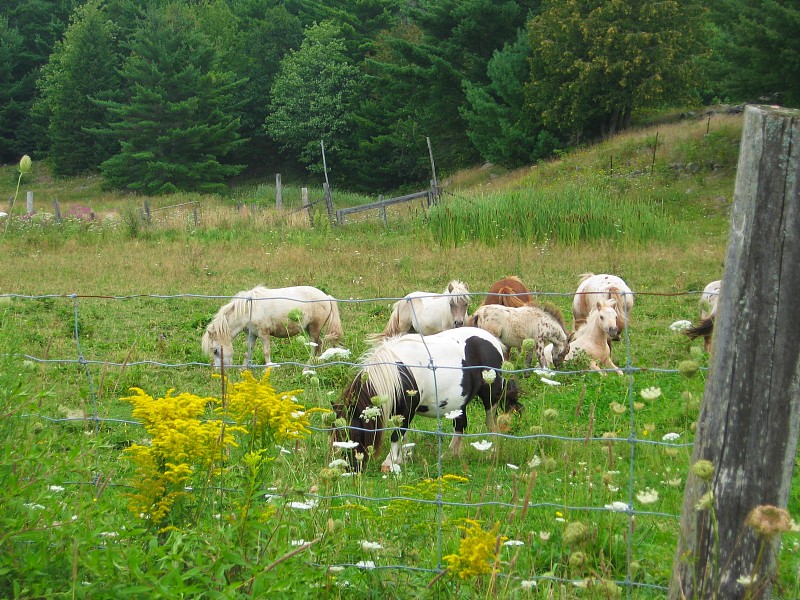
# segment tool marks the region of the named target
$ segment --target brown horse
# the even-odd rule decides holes
[[[520,307],[536,303],[528,288],[527,288],[517,276],[507,276],[492,284],[484,300],[482,306],[495,304],[510,307]]]

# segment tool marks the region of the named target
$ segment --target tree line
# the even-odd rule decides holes
[[[425,137],[432,139],[437,165],[446,171],[486,160],[512,167],[533,163],[580,142],[606,136],[629,126],[635,111],[722,101],[751,101],[800,106],[800,3],[796,0],[720,0],[708,8],[699,0],[519,0],[198,0],[190,3],[171,0],[5,0],[0,8],[0,161],[11,164],[24,154],[47,159],[58,177],[99,171],[108,187],[157,194],[180,190],[219,191],[237,174],[321,172],[323,141],[332,182],[349,189],[383,191],[425,181],[431,176]]]

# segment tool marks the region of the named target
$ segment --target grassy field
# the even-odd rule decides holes
[[[37,215],[15,219],[0,241],[0,348],[5,355],[0,366],[3,454],[0,484],[6,506],[0,536],[0,594],[4,597],[191,597],[472,598],[661,598],[668,583],[693,434],[706,374],[678,370],[681,362],[709,363],[701,345],[669,329],[674,320],[697,318],[697,292],[722,274],[741,119],[716,115],[711,120],[675,123],[626,134],[551,162],[509,173],[491,166],[447,176],[440,205],[428,211],[422,202],[390,208],[386,221],[372,213],[342,227],[330,225],[318,203],[310,216],[299,208],[299,188],[288,188],[283,212],[274,210],[274,187],[264,183],[238,187],[221,197],[140,198],[106,194],[94,178],[54,181],[41,164],[22,183],[37,197]],[[213,425],[212,398],[233,403],[243,374],[229,371],[225,389],[199,348],[203,328],[227,297],[254,286],[314,285],[339,298],[348,358],[319,364],[302,337],[275,341],[269,382],[277,390],[296,390],[300,406],[326,409],[349,381],[368,334],[383,329],[393,300],[413,290],[440,291],[455,277],[469,283],[473,310],[494,280],[516,273],[541,298],[559,305],[570,323],[572,295],[583,272],[618,273],[638,295],[626,337],[614,347],[615,363],[629,370],[625,377],[582,372],[583,364],[565,364],[550,386],[512,354],[507,372],[521,384],[525,412],[501,421],[501,434],[486,433],[481,406],[469,406],[469,442],[492,441],[487,451],[467,445],[461,458],[438,452],[450,442],[451,424],[417,417],[405,441],[415,444],[411,457],[398,474],[382,474],[377,460],[360,476],[343,473],[329,438],[330,417],[309,413],[309,433],[299,439],[230,431],[237,444],[210,456],[181,447]],[[156,412],[133,414],[130,388],[140,388],[155,399],[190,394],[202,399],[201,418],[185,417],[181,435],[161,447],[157,433],[133,422]],[[135,498],[154,491],[153,469],[163,477],[168,459],[193,465],[190,476],[163,483],[176,499],[161,522]],[[798,544],[786,537],[774,598],[797,598]],[[18,178],[12,166],[0,169],[1,197],[12,196]],[[592,223],[565,227],[557,216],[577,206]],[[337,208],[373,201],[333,190]],[[140,457],[169,446],[157,468]],[[238,363],[247,349],[242,335],[234,348]],[[57,197],[63,219],[57,224],[51,206]],[[800,513],[796,484],[789,510]],[[647,388],[661,389],[656,399],[640,394]],[[146,200],[152,221],[139,218]],[[164,415],[182,414],[175,404]],[[267,388],[259,397],[275,400]]]

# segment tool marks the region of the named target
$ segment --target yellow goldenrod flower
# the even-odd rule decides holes
[[[461,579],[466,579],[470,577],[491,573],[496,563],[499,549],[507,538],[499,535],[499,523],[496,523],[492,530],[486,531],[482,530],[480,523],[471,519],[463,519],[466,525],[458,527],[466,533],[459,543],[459,549],[457,553],[442,557],[448,564],[448,570],[455,574]]]

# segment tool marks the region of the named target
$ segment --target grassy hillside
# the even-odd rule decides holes
[[[104,193],[96,178],[54,181],[40,164],[22,185],[37,197],[37,215],[14,221],[0,240],[0,435],[3,464],[15,463],[15,471],[0,470],[0,494],[7,507],[0,543],[0,596],[145,597],[215,597],[448,598],[580,598],[613,597],[661,598],[667,585],[705,370],[677,369],[680,363],[709,364],[701,344],[669,329],[674,320],[697,318],[697,292],[722,274],[741,118],[716,115],[633,131],[544,164],[508,173],[490,165],[443,177],[443,201],[433,212],[416,202],[357,219],[343,227],[331,226],[317,203],[310,218],[300,207],[299,187],[286,190],[284,211],[275,211],[272,182],[236,187],[224,196],[130,197]],[[270,385],[291,392],[305,408],[329,409],[353,375],[352,365],[367,347],[365,337],[384,328],[393,300],[413,290],[440,291],[455,277],[469,283],[474,310],[493,281],[514,273],[539,295],[557,305],[570,323],[572,295],[582,272],[616,272],[638,293],[626,337],[614,347],[614,360],[628,376],[587,374],[580,360],[549,376],[556,386],[527,370],[517,352],[510,354],[505,373],[519,382],[525,412],[501,419],[501,435],[487,433],[479,403],[468,406],[468,442],[486,441],[456,457],[446,451],[452,425],[416,417],[405,441],[416,445],[400,474],[382,474],[375,459],[362,476],[343,473],[330,442],[329,422],[309,413],[311,432],[296,441],[232,430],[238,445],[209,455],[202,443],[190,477],[165,484],[175,500],[166,520],[155,525],[150,507],[137,503],[168,470],[166,464],[149,480],[145,457],[159,423],[184,410],[168,400],[183,392],[198,396],[202,419],[187,418],[193,436],[164,427],[177,453],[168,460],[190,465],[179,440],[196,439],[215,415],[205,404],[226,401],[243,376],[233,368],[224,387],[199,348],[203,329],[228,296],[255,286],[314,285],[339,298],[347,360],[318,363],[303,337],[273,341]],[[511,227],[507,206],[532,215],[569,213],[573,199],[585,199],[585,210],[603,215],[651,211],[656,235],[638,242],[615,230],[592,239]],[[493,554],[498,534],[509,539],[493,559],[497,574],[440,574],[440,570],[474,547]],[[166,407],[148,432],[134,422],[130,388],[139,388]],[[797,546],[785,544],[775,598],[797,598]],[[0,195],[9,197],[17,182],[12,166],[0,171]],[[336,207],[375,200],[333,190]],[[481,215],[468,234],[442,237],[472,215]],[[234,345],[235,360],[241,363],[248,345],[241,335]],[[797,516],[800,505],[796,484],[789,509]],[[636,518],[608,508],[628,503]],[[48,213],[58,197],[62,223]],[[152,221],[139,218],[146,200]],[[280,418],[299,419],[293,407]],[[273,398],[261,388],[257,398]]]

